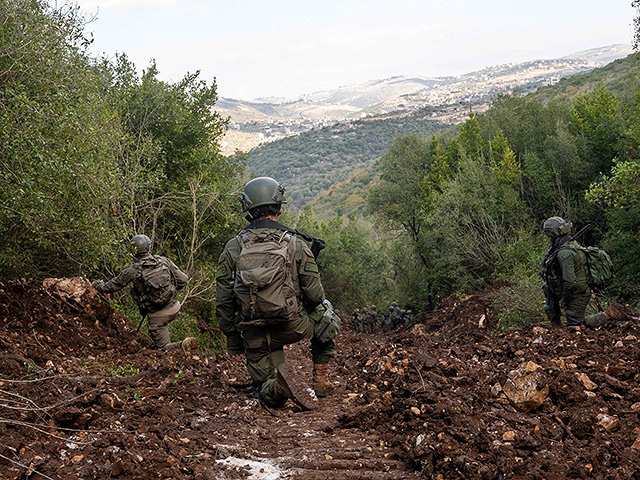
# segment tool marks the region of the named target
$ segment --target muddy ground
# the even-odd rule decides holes
[[[320,401],[318,410],[304,413],[291,403],[277,412],[260,407],[241,358],[224,355],[209,356],[150,350],[150,342],[80,278],[69,282],[50,281],[41,286],[13,280],[0,284],[0,479],[239,479],[361,479],[449,478],[488,479],[640,478],[640,324],[620,321],[599,330],[549,330],[542,325],[517,332],[495,333],[496,321],[489,302],[482,296],[450,297],[435,311],[422,314],[422,323],[411,329],[384,335],[356,335],[347,324],[338,341],[338,357],[332,365],[336,394]],[[301,373],[310,377],[311,363],[307,343],[288,348],[287,361],[301,366]]]

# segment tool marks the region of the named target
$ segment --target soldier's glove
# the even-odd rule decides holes
[[[226,348],[229,354],[233,355],[244,354],[245,350],[244,349],[244,345],[242,337],[238,333],[233,333],[226,336]]]

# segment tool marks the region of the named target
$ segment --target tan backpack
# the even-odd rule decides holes
[[[267,325],[279,322],[290,321],[298,317],[300,311],[298,278],[295,266],[295,252],[294,237],[290,232],[268,231],[256,234],[250,231],[243,231],[237,238],[241,250],[237,258],[234,285],[234,291],[241,305],[242,315],[246,320],[264,320]]]

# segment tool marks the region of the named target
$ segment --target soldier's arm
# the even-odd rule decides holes
[[[324,291],[322,285],[318,267],[314,257],[310,249],[304,241],[297,239],[299,248],[296,251],[296,260],[298,264],[299,283],[303,298],[304,306],[307,310],[311,311],[324,300]]]
[[[234,259],[231,253],[232,243],[237,241],[233,239],[228,242],[219,258],[216,275],[216,316],[219,327],[226,336],[237,335],[235,320],[237,305],[233,289],[234,275]]]
[[[134,267],[129,267],[121,272],[118,276],[112,279],[105,283],[98,283],[95,287],[99,292],[106,293],[112,293],[121,290],[134,280],[137,274],[137,269]]]
[[[562,274],[562,296],[565,303],[573,297],[574,289],[576,282],[576,278],[574,256],[574,252],[569,249],[564,249],[559,251],[558,256],[558,260]]]
[[[170,269],[172,275],[175,281],[176,289],[178,290],[182,290],[189,280],[188,275],[180,270],[169,258],[163,257]]]

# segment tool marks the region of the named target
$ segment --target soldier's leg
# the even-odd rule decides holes
[[[545,295],[545,313],[550,322],[552,326],[561,326],[561,314],[559,302],[559,298],[551,293],[546,283],[543,287],[543,291]]]
[[[268,405],[276,407],[281,406],[284,402],[275,400],[273,388],[277,375],[277,367],[284,362],[284,354],[283,349],[284,345],[295,343],[305,338],[311,338],[313,331],[313,325],[308,317],[301,316],[294,321],[279,328],[274,327],[268,328],[255,328],[247,329],[243,334],[245,345],[245,354],[247,362],[247,367],[252,378],[260,386],[260,396]]]
[[[590,295],[588,291],[587,292],[575,295],[565,306],[565,316],[567,320],[567,326],[580,326],[585,325],[585,311],[590,299]]]
[[[148,330],[155,347],[161,349],[166,349],[179,348],[182,342],[170,342],[170,336],[168,324],[176,318],[180,310],[181,306],[179,301],[166,307],[159,311],[148,314]]]

